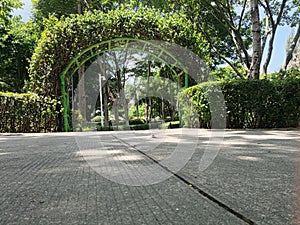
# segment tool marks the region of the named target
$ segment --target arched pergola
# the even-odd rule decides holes
[[[69,118],[70,107],[68,87],[70,83],[70,78],[87,62],[96,56],[101,55],[106,52],[122,50],[126,49],[133,50],[143,53],[145,53],[167,65],[173,74],[179,77],[183,75],[185,76],[185,88],[189,87],[188,86],[188,68],[186,68],[182,62],[182,59],[177,57],[170,52],[164,46],[162,42],[141,40],[142,39],[128,38],[118,38],[109,40],[98,43],[89,47],[73,58],[61,75],[61,81],[62,101],[64,109],[63,112],[64,116],[64,131],[70,131],[69,123],[70,125]],[[175,67],[181,69],[181,72],[179,74],[175,71]]]
[[[209,58],[207,51],[208,46],[200,34],[195,31],[193,23],[186,19],[181,14],[164,14],[153,9],[141,9],[136,11],[125,9],[121,9],[105,13],[99,11],[89,12],[83,15],[77,15],[57,21],[55,25],[44,31],[32,57],[29,70],[30,74],[30,86],[32,91],[44,96],[49,96],[57,99],[61,99],[64,107],[64,131],[69,130],[68,120],[68,113],[70,109],[67,89],[70,79],[79,68],[85,63],[94,57],[108,51],[117,50],[133,42],[137,43],[137,50],[146,52],[163,61],[162,55],[166,55],[170,58],[172,62],[166,62],[171,70],[175,72],[173,68],[177,67],[187,74],[184,62],[180,61],[173,52],[168,52],[168,48],[160,46],[150,40],[160,40],[165,42],[172,43],[182,46],[192,51],[204,60]],[[146,49],[155,49],[154,53]],[[187,85],[187,75],[186,76],[186,87]]]

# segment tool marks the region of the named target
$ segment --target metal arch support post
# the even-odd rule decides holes
[[[63,110],[63,114],[64,130],[65,132],[69,132],[70,131],[69,124],[69,106],[69,97],[67,92],[66,91],[65,86],[66,88],[65,81],[65,76],[61,76],[61,82],[62,96]]]
[[[188,78],[188,74],[189,73],[185,72],[185,89],[188,88],[189,84],[188,80],[189,76]]]

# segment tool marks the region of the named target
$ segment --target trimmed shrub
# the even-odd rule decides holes
[[[149,124],[137,124],[139,125],[134,125],[130,126],[130,130],[148,130],[149,128]]]
[[[141,125],[146,123],[146,121],[142,118],[133,118],[135,119],[131,119],[129,122],[129,125]]]
[[[224,96],[226,107],[226,128],[271,128],[298,127],[300,119],[300,79],[296,78],[284,78],[286,79],[262,80],[240,80],[224,81],[204,83],[192,87],[185,90],[180,94],[180,98],[183,103],[182,107],[183,111],[182,119],[185,124],[191,123],[189,120],[190,114],[196,111],[199,117],[199,122],[198,127],[207,128],[211,128],[211,117],[210,106],[207,99],[207,93],[211,92],[218,87],[221,89]],[[188,96],[189,101],[186,100]]]
[[[0,116],[1,120],[0,127],[0,132],[3,133],[8,132],[12,133],[19,132],[46,132],[57,131],[59,124],[57,124],[57,120],[59,112],[61,108],[60,103],[56,100],[48,98],[42,98],[36,94],[30,93],[20,94],[5,92],[0,92]]]

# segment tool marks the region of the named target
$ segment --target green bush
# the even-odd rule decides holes
[[[129,121],[129,125],[141,125],[146,123],[146,121],[142,118],[134,118]]]
[[[149,128],[149,124],[137,124],[139,125],[134,125],[130,126],[130,130],[148,130]]]
[[[180,95],[183,112],[182,118],[185,125],[194,122],[189,118],[195,118],[190,115],[196,112],[199,120],[198,127],[211,128],[211,108],[207,98],[207,94],[214,91],[218,87],[223,92],[226,108],[226,128],[268,128],[291,127],[298,127],[300,119],[300,79],[293,77],[288,77],[282,79],[278,78],[274,79],[254,80],[238,80],[226,81],[203,83],[184,90]],[[225,115],[220,114],[220,119]]]
[[[61,108],[59,102],[56,100],[48,98],[42,98],[35,94],[31,93],[19,94],[7,92],[0,92],[0,116],[1,120],[0,127],[0,133],[9,132],[47,132],[56,131],[58,128],[57,120],[60,109]]]

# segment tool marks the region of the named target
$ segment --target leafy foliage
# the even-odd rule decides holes
[[[207,91],[213,90],[216,86],[220,87],[224,95],[227,111],[227,128],[265,128],[288,127],[297,127],[300,121],[300,78],[289,78],[268,80],[240,80],[224,81],[204,83],[187,89],[181,94],[181,99],[187,94],[191,100],[192,107],[198,114],[200,122],[200,127],[211,128],[211,118],[210,107],[207,98]],[[184,108],[189,111],[183,113],[191,114],[191,105],[189,108],[186,104]],[[183,116],[184,121],[186,124],[190,122]]]
[[[0,125],[0,132],[43,132],[56,131],[58,128],[57,117],[60,112],[60,103],[53,99],[47,98],[43,98],[33,93],[20,94],[5,92],[7,93],[0,92],[0,116],[1,120]]]
[[[263,67],[262,74],[266,75],[267,71],[273,51],[274,39],[279,26],[287,26],[294,27],[299,26],[300,13],[299,6],[299,1],[295,0],[284,0],[280,1],[276,0],[249,1],[245,0],[232,1],[220,0],[183,0],[177,1],[171,0],[161,1],[168,4],[157,4],[155,0],[135,2],[139,2],[157,7],[161,7],[168,12],[183,12],[191,21],[195,22],[196,29],[202,33],[210,44],[210,48],[214,57],[213,58],[216,65],[225,63],[231,66],[237,75],[242,77],[247,74],[249,78],[259,79],[259,64],[263,63]],[[254,18],[250,7],[253,2],[258,3],[258,11],[256,7],[255,12],[259,13],[260,21],[254,22]],[[256,51],[259,59],[263,51],[267,50],[267,57],[256,61],[257,56],[253,55]],[[236,61],[244,67],[243,74],[236,66]],[[254,36],[257,36],[257,40],[253,41]],[[256,29],[252,27],[253,25],[257,25]],[[258,34],[255,35],[254,30],[256,30]],[[253,73],[250,71],[254,66]]]
[[[62,1],[52,0],[32,0],[33,5],[34,9],[34,16],[36,20],[49,17],[50,16],[55,16],[59,18],[60,17],[64,15],[76,14],[77,12],[77,0],[66,0]]]
[[[10,91],[21,92],[25,83],[29,79],[27,68],[29,65],[28,59],[30,58],[33,53],[35,45],[39,36],[36,25],[31,21],[25,22],[27,23],[21,22],[18,18],[14,18],[11,22],[6,28],[6,33],[2,40],[2,45],[0,48],[0,81],[6,86],[0,87],[0,91]]]
[[[89,46],[102,41],[120,37],[129,37],[150,40],[163,40],[181,45],[193,51],[207,62],[211,62],[210,56],[213,57],[215,65],[226,62],[230,67],[216,69],[213,73],[217,77],[219,82],[206,83],[186,90],[183,94],[193,101],[185,101],[185,112],[182,116],[184,121],[190,126],[211,127],[211,109],[206,96],[213,91],[216,86],[221,87],[225,97],[227,109],[227,128],[238,128],[279,127],[297,126],[299,122],[299,81],[300,73],[297,69],[267,76],[266,80],[250,81],[244,80],[248,72],[253,58],[252,52],[251,14],[246,0],[232,1],[216,0],[212,1],[186,0],[177,1],[141,0],[69,0],[65,1],[55,0],[33,0],[35,11],[35,21],[23,22],[19,18],[12,15],[13,10],[22,6],[20,0],[1,0],[0,5],[0,91],[9,91],[22,92],[24,84],[29,78],[27,69],[29,65],[30,80],[28,86],[31,90],[39,94],[22,94],[0,93],[0,109],[1,117],[0,132],[27,132],[52,131],[58,129],[57,120],[60,109],[59,103],[56,99],[60,98],[60,75],[72,58]],[[273,47],[274,37],[278,26],[287,25],[294,27],[299,26],[299,18],[300,10],[298,1],[294,0],[272,1],[259,1],[261,16],[261,53],[265,48],[269,50],[263,70],[266,74]],[[162,103],[159,99],[153,99],[152,106],[159,108]],[[32,57],[34,48],[40,35],[39,31],[45,29]],[[79,1],[84,15],[76,15],[79,11]],[[146,109],[140,106],[138,110],[142,116]],[[132,108],[132,116],[138,109]],[[31,57],[30,66],[27,59]],[[200,123],[195,119],[200,118]]]
[[[212,77],[213,77],[217,80],[227,80],[227,81],[235,79],[246,79],[246,76],[242,77],[237,76],[234,70],[230,66],[227,66],[223,67],[219,67],[215,69],[211,72]],[[241,74],[245,74],[245,72],[242,66],[240,65],[235,65],[235,67],[239,70]]]
[[[0,3],[0,91],[14,91],[18,92],[22,91],[25,82],[28,78],[28,73],[26,68],[29,64],[27,59],[30,58],[33,52],[33,49],[38,37],[36,29],[36,25],[31,21],[26,23],[22,22],[20,17],[13,17],[13,10],[22,6],[21,2],[18,0],[2,0]]]
[[[185,19],[185,16],[180,14],[164,14],[162,12],[151,9],[142,8],[137,11],[123,9],[104,13],[100,11],[88,12],[83,15],[74,15],[69,18],[62,19],[48,29],[44,31],[33,56],[32,55],[29,71],[30,71],[31,85],[30,83],[31,90],[39,94],[60,96],[60,82],[59,77],[72,58],[86,48],[94,44],[102,41],[120,37],[126,37],[139,38],[149,40],[164,40],[170,42],[177,43],[190,49],[205,60],[209,60],[207,49],[207,44],[199,33],[196,32],[192,23]]]
[[[79,13],[79,7],[81,12],[96,10],[100,10],[104,12],[108,12],[109,10],[113,10],[119,8],[120,4],[125,3],[129,3],[131,0],[79,0],[81,1],[75,0],[63,0],[65,1],[59,0],[32,0],[33,5],[34,9],[34,17],[36,21],[41,21],[46,18],[53,16],[60,18],[64,16],[70,16],[71,14],[75,14]]]
[[[21,7],[22,5],[20,0],[1,0],[0,5],[0,32],[2,33],[5,29],[6,25],[10,23],[10,19],[13,17],[12,14],[13,10]]]

